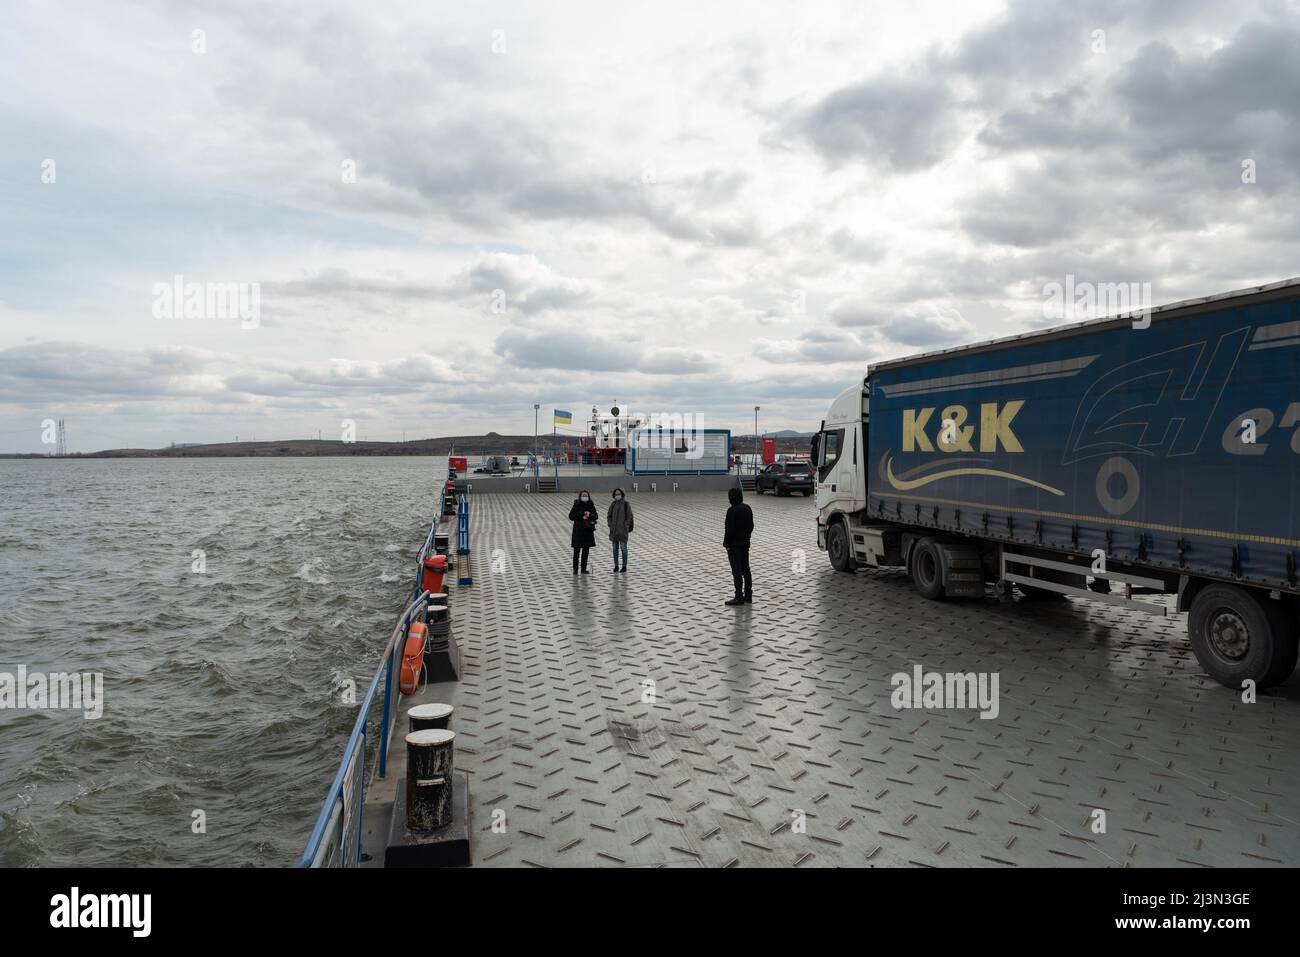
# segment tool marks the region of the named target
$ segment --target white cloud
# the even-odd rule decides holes
[[[201,3],[180,14],[160,0],[135,6],[11,4],[0,43],[0,119],[6,132],[0,229],[0,434],[52,413],[141,441],[194,441],[243,433],[311,434],[348,412],[370,417],[370,433],[529,432],[533,401],[582,408],[614,398],[639,406],[703,410],[714,423],[743,428],[755,403],[771,427],[807,428],[870,360],[1014,332],[1036,323],[1041,284],[1069,273],[1095,281],[1149,281],[1161,302],[1287,276],[1295,271],[1300,14],[1265,0],[1226,7],[1201,1],[1081,6],[1061,0],[828,4],[796,8],[746,5],[444,7],[434,19],[422,3]],[[263,323],[153,319],[148,290],[178,274],[196,281],[261,283]],[[57,161],[57,183],[40,182],[41,163]],[[1242,184],[1240,163],[1256,162],[1258,183]],[[195,28],[206,31],[206,53],[190,50]],[[505,30],[505,51],[493,52],[493,30]],[[1093,30],[1106,30],[1105,51],[1094,50]]]

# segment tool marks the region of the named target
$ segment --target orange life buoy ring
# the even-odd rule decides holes
[[[399,688],[402,694],[411,694],[419,687],[419,679],[423,669],[423,659],[427,638],[427,627],[424,623],[416,621],[409,626],[405,643],[399,681]]]

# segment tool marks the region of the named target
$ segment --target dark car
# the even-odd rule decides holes
[[[806,496],[811,495],[814,489],[812,469],[808,463],[798,462],[768,464],[757,476],[756,490],[760,494],[769,490],[783,496],[797,491]]]

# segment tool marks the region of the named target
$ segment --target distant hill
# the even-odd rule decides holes
[[[340,441],[304,439],[200,444],[180,444],[160,449],[120,448],[66,456],[70,458],[173,458],[262,457],[377,456],[445,456],[452,452],[469,455],[490,454],[525,455],[534,447],[533,435],[503,435],[490,432],[482,435],[468,435],[415,439],[405,442],[362,441],[347,443]],[[776,438],[778,450],[784,452],[807,451],[809,434],[787,430],[767,436]],[[577,436],[552,434],[538,437],[545,448],[577,446]],[[739,454],[756,452],[753,436],[732,435],[732,451]],[[49,458],[43,454],[6,454],[0,458]]]
[[[159,449],[112,449],[88,454],[82,457],[282,457],[345,456],[445,456],[454,449],[474,454],[480,451],[513,454],[525,453],[533,446],[533,436],[504,436],[494,433],[485,434],[415,439],[404,442],[370,441],[345,442],[334,440],[294,440],[199,444]]]

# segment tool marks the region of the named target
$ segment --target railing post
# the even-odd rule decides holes
[[[392,684],[392,656],[389,652],[386,656],[384,677],[385,687],[382,722],[381,727],[381,742],[379,748],[379,757],[378,778],[385,778],[386,772],[390,721],[392,720],[390,712],[390,700]]]
[[[463,560],[456,563],[460,573],[458,577],[458,585],[472,585],[472,577],[470,568],[469,508],[468,493],[460,497],[458,504],[458,523],[457,556],[464,556]]]

